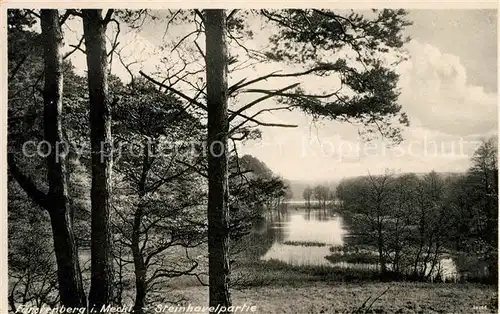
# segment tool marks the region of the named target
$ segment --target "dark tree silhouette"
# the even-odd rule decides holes
[[[209,263],[209,304],[214,307],[223,306],[227,309],[231,304],[231,300],[228,287],[230,270],[228,252],[229,229],[228,190],[228,156],[227,145],[229,124],[228,120],[227,103],[228,99],[227,64],[228,53],[226,39],[227,31],[225,10],[205,10],[206,58],[208,126],[207,125],[208,169],[208,241]]]
[[[88,82],[90,102],[90,133],[92,168],[91,207],[91,284],[89,296],[89,306],[99,309],[104,305],[109,304],[113,297],[113,265],[112,242],[110,223],[110,211],[112,159],[111,154],[112,139],[111,134],[111,105],[108,93],[108,64],[106,48],[106,28],[109,18],[108,13],[105,19],[102,18],[102,10],[90,9],[81,11],[82,13],[88,72]]]

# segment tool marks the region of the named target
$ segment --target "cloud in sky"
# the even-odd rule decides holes
[[[426,10],[419,10],[410,10],[409,19],[414,23],[405,31],[408,35],[422,43],[426,43],[439,48],[444,52],[461,57],[459,62],[467,68],[468,80],[473,85],[483,86],[487,91],[497,91],[497,71],[492,70],[497,64],[497,10],[470,9]]]
[[[253,143],[247,144],[243,151],[256,155],[284,176],[293,179],[324,179],[366,174],[368,170],[373,173],[381,173],[387,168],[403,171],[425,172],[434,169],[438,171],[464,171],[469,165],[469,159],[482,138],[497,133],[497,93],[485,92],[483,88],[469,84],[467,78],[467,71],[457,56],[440,51],[437,47],[414,40],[408,44],[409,59],[398,67],[400,78],[399,86],[401,90],[400,102],[410,118],[411,126],[404,131],[405,140],[397,147],[389,148],[381,141],[365,144],[357,139],[357,127],[333,122],[326,122],[311,128],[311,120],[303,116],[299,129],[289,130],[264,130],[263,141],[252,148]],[[288,118],[284,115],[275,114],[284,121],[289,120],[300,121],[299,117]],[[287,115],[302,115],[299,113],[287,113]]]
[[[467,72],[457,56],[441,52],[437,47],[412,40],[407,47],[411,57],[410,61],[403,63],[398,70],[401,75],[400,85],[402,92],[400,98],[405,110],[418,126],[451,134],[463,136],[474,134],[483,134],[497,129],[497,93],[485,92],[482,87],[470,85],[467,81]]]

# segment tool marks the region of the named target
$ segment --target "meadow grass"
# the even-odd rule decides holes
[[[275,260],[264,261],[258,260],[245,260],[237,262],[231,272],[231,294],[234,305],[256,305],[258,309],[256,313],[391,313],[399,314],[468,313],[496,313],[497,301],[497,286],[487,285],[475,283],[439,283],[417,282],[380,282],[378,271],[363,269],[346,269],[327,266],[296,266]],[[204,306],[208,304],[208,289],[194,282],[189,285],[179,286],[174,290],[188,298],[187,304]]]
[[[321,282],[351,282],[376,281],[380,278],[378,272],[370,269],[348,269],[326,265],[293,265],[277,260],[270,260],[266,261],[259,261],[243,262],[234,268],[234,272],[241,274],[245,274],[247,279],[246,282],[248,286],[271,285],[278,283],[284,285],[294,285],[298,283],[323,281]]]
[[[364,264],[376,264],[379,262],[379,258],[376,255],[364,252],[363,253],[359,253],[337,254],[332,254],[325,257],[326,259],[332,263],[339,263],[343,262],[347,263]]]
[[[402,282],[394,283],[369,282],[361,283],[347,283],[309,281],[293,285],[283,285],[279,284],[262,286],[254,286],[243,289],[233,289],[231,293],[233,305],[257,305],[257,313],[355,313],[435,314],[440,313],[496,313],[496,303],[497,293],[495,287],[476,284],[451,284],[407,283]],[[189,303],[203,305],[208,304],[208,289],[204,287],[190,287],[183,292],[190,298]]]

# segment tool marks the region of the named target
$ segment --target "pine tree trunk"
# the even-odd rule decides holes
[[[87,305],[85,293],[83,288],[77,248],[71,222],[68,211],[64,209],[54,201],[53,204],[54,208],[49,212],[53,234],[54,246],[56,257],[58,273],[58,279],[60,296],[62,304],[69,307],[76,307],[81,308]]]
[[[111,174],[112,170],[111,145],[112,141],[111,134],[111,115],[108,95],[106,39],[105,35],[106,27],[101,15],[101,10],[93,9],[83,10],[84,35],[86,48],[90,105],[91,146],[92,172],[91,201],[91,285],[89,297],[89,306],[99,310],[104,305],[111,303],[113,296],[113,266],[112,243],[110,223]]]
[[[206,58],[207,84],[208,126],[207,144],[208,150],[208,240],[209,262],[209,306],[228,308],[231,304],[229,289],[228,289],[230,269],[228,254],[229,228],[228,219],[228,156],[227,145],[228,127],[227,104],[227,55],[226,32],[226,18],[225,11],[221,9],[205,10]],[[228,313],[228,311],[223,311],[219,313]]]
[[[66,161],[64,149],[59,152],[56,148],[63,142],[61,116],[62,108],[63,76],[62,56],[63,40],[63,35],[60,27],[58,10],[41,10],[41,25],[44,44],[44,138],[50,145],[50,153],[47,157],[47,175],[49,190],[47,197],[46,208],[50,214],[58,274],[59,291],[62,304],[69,307],[86,307],[85,293],[83,288],[77,248],[70,213],[68,194]]]

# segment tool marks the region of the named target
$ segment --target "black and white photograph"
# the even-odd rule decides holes
[[[87,7],[78,3],[2,5],[4,119],[6,130],[3,159],[5,198],[2,229],[2,296],[0,312],[16,314],[184,313],[441,314],[498,312],[498,2],[442,3],[435,1],[421,5],[350,3],[253,3],[174,3],[95,3]]]

